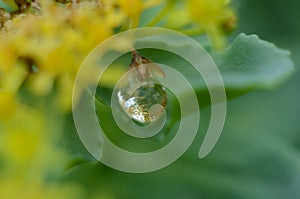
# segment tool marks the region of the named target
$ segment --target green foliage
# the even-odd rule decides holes
[[[231,139],[223,137],[213,153],[204,160],[197,159],[197,152],[201,143],[203,134],[209,118],[209,109],[202,111],[204,119],[201,123],[204,127],[199,130],[200,135],[190,151],[178,161],[164,170],[149,174],[137,175],[120,173],[97,163],[86,163],[74,160],[70,166],[80,165],[70,169],[66,176],[66,180],[83,181],[90,190],[98,189],[103,192],[113,192],[111,188],[117,189],[116,196],[120,198],[164,198],[170,195],[174,198],[200,198],[272,198],[277,196],[279,191],[273,192],[272,182],[268,178],[272,177],[272,171],[268,169],[273,161],[277,162],[277,168],[273,166],[274,171],[291,163],[299,164],[298,161],[294,162],[293,157],[288,157],[289,150],[278,154],[272,144],[285,148],[287,147],[276,138],[269,144],[264,144],[264,140],[268,139],[267,135],[263,136],[261,140],[256,140],[256,132],[245,136],[243,130],[245,126],[238,123],[247,121],[238,118],[243,113],[232,106],[229,110],[229,117],[225,132],[232,131],[228,125],[232,125],[239,130],[233,130],[235,138]],[[214,52],[207,48],[215,60],[222,74],[229,97],[235,98],[242,94],[258,89],[269,89],[277,86],[293,72],[293,65],[288,52],[277,48],[273,44],[260,40],[257,36],[240,34],[224,52]],[[111,140],[120,146],[129,150],[146,151],[164,146],[174,135],[178,122],[178,112],[172,113],[167,127],[157,136],[151,139],[140,141],[131,138],[120,131],[113,122],[110,107],[98,102],[97,107],[102,126],[106,131]],[[139,51],[154,61],[170,65],[181,71],[191,82],[200,98],[203,102],[203,97],[208,97],[204,83],[198,84],[199,75],[194,75],[195,71],[191,69],[187,62],[170,53],[162,51],[158,53],[151,48]],[[76,157],[80,156],[90,159],[89,154],[83,151],[83,146],[79,147],[80,143],[74,135],[68,143]],[[97,97],[107,104],[110,102],[111,88],[99,88]],[[286,173],[281,176],[273,176],[275,179],[291,178],[290,173]],[[126,61],[130,59],[130,55],[125,55],[119,61],[126,65]],[[256,163],[250,161],[258,161],[265,166],[256,169]],[[255,144],[259,146],[255,151],[250,144]],[[249,160],[245,159],[242,155],[249,156]],[[179,108],[176,104],[171,108]],[[230,143],[236,143],[234,148]],[[234,152],[238,147],[239,152]],[[168,187],[173,187],[171,192]],[[169,128],[173,125],[175,129]],[[264,159],[266,153],[268,158]],[[279,160],[277,156],[284,159]]]
[[[228,99],[232,99],[255,89],[269,89],[275,87],[292,74],[293,70],[294,70],[289,51],[278,49],[274,44],[261,40],[255,35],[250,35],[240,34],[237,37],[228,48],[220,52],[213,50],[213,48],[207,44],[203,44],[203,45],[214,59],[221,73],[227,93]],[[182,73],[190,81],[198,96],[202,105],[208,105],[210,101],[206,86],[200,75],[196,71],[187,61],[171,53],[154,49],[144,49],[139,51],[146,57],[157,63],[165,64],[174,68]],[[109,106],[110,104],[110,98],[112,91],[108,88],[99,88],[96,96],[99,101]],[[131,56],[128,54],[121,58],[117,65],[127,66]],[[180,45],[180,40],[179,43],[175,46],[183,49],[183,51],[188,51],[191,47],[185,44]],[[173,45],[159,41],[163,45]],[[200,37],[199,42],[203,41],[203,37]]]
[[[247,36],[244,34],[240,34],[234,41],[227,51],[222,55],[223,61],[218,65],[224,79],[226,87],[229,89],[263,89],[272,88],[280,83],[292,73],[293,69],[293,64],[291,60],[290,53],[287,51],[281,50],[272,44],[261,40],[255,35]]]
[[[264,199],[299,198],[300,174],[300,148],[299,103],[300,99],[299,88],[299,73],[286,83],[282,84],[295,70],[291,61],[290,53],[280,49],[273,44],[262,40],[254,35],[238,34],[227,50],[216,52],[205,44],[206,48],[217,64],[221,72],[229,99],[236,99],[228,102],[228,113],[224,131],[216,147],[208,157],[201,160],[197,159],[197,153],[209,120],[210,113],[209,108],[201,110],[201,128],[193,145],[185,155],[169,167],[153,173],[137,175],[121,173],[94,162],[79,165],[68,170],[65,177],[65,181],[77,181],[86,185],[86,189],[90,191],[96,190],[120,198],[150,198],[168,198],[179,199],[183,198],[194,199],[203,198],[212,199],[223,198]],[[237,32],[245,32],[249,34],[256,32],[265,38],[275,41],[285,48],[291,49],[297,66],[299,66],[300,44],[299,38],[295,33],[299,28],[290,16],[294,16],[296,12],[289,13],[289,8],[300,7],[300,2],[290,0],[286,2],[266,0],[249,0],[240,2],[240,17],[241,25]],[[170,53],[148,49],[139,51],[146,57],[156,62],[170,65],[179,70],[189,79],[202,102],[201,107],[209,105],[208,96],[205,84],[188,63]],[[140,150],[149,150],[149,146],[156,142],[156,147],[162,146],[172,138],[174,129],[163,129],[172,133],[164,137],[157,137],[147,143],[140,144],[126,137],[111,124],[112,119],[109,115],[104,122],[114,132],[110,136],[118,145],[126,147],[132,150],[136,147],[141,147]],[[97,97],[109,106],[111,88],[99,88]],[[80,143],[76,135],[72,135],[74,140],[68,141],[78,146],[70,146],[72,153],[81,156],[89,156],[81,151]],[[101,103],[97,103],[98,110],[104,115],[109,114],[110,108]],[[125,55],[120,62],[126,65],[131,55]],[[176,127],[178,122],[175,117],[169,124]],[[285,30],[289,30],[289,35],[282,35]],[[202,38],[196,38],[201,44]]]

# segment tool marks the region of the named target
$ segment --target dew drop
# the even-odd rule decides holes
[[[130,70],[123,77],[119,83],[118,88],[119,89],[117,94],[119,103],[126,114],[137,124],[141,126],[145,126],[158,119],[162,117],[166,108],[167,102],[167,95],[165,89],[159,82],[155,76],[164,76],[162,69],[156,64],[134,52]]]

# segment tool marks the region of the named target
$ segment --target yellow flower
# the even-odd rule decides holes
[[[230,0],[196,0],[180,1],[174,0],[177,2],[172,6],[171,11],[167,17],[167,24],[169,27],[177,29],[190,34],[197,33],[195,34],[205,33],[210,37],[215,48],[219,49],[223,47],[225,43],[224,36],[225,35],[233,30],[235,26],[235,17],[233,12],[229,6]],[[186,27],[193,27],[191,28],[186,30]]]
[[[16,110],[19,103],[18,102],[17,97],[17,93],[26,76],[27,73],[25,69],[22,64],[16,64],[16,67],[11,68],[11,67],[6,68],[1,74],[0,72],[0,120],[6,121],[10,119],[12,117]]]
[[[223,48],[224,42],[222,36],[224,33],[224,24],[229,21],[233,21],[234,17],[233,12],[229,9],[228,5],[230,2],[230,0],[189,0],[188,3],[188,7],[192,20],[199,24],[200,27],[203,28],[206,33],[211,37],[214,44],[217,48]]]
[[[118,0],[118,2],[121,8],[126,14],[127,16],[133,20],[133,27],[137,27],[138,25],[140,16],[143,10],[143,4],[142,0]]]
[[[143,11],[148,8],[151,7],[155,6],[161,3],[161,0],[121,0],[116,0],[123,11],[132,21],[132,26],[130,26],[134,28],[138,27],[139,23],[140,17]]]
[[[16,163],[20,165],[24,164],[28,164],[32,161],[37,157],[37,153],[40,153],[43,146],[41,146],[45,141],[43,137],[45,137],[44,133],[42,128],[37,128],[42,124],[36,123],[30,125],[34,125],[33,126],[25,128],[19,124],[14,124],[16,128],[11,128],[5,129],[10,132],[4,135],[4,140],[7,142],[1,147],[5,147],[1,150],[4,152],[8,159],[12,160]],[[35,122],[40,122],[40,120],[36,120],[39,118],[34,118]],[[20,122],[24,122],[24,118],[20,118],[23,120]],[[17,117],[13,119],[18,119]],[[31,116],[33,115],[28,115]]]
[[[47,182],[47,178],[50,172],[53,178],[59,167],[63,167],[58,165],[68,157],[62,151],[53,144],[53,142],[58,134],[56,133],[59,123],[55,124],[53,120],[57,120],[41,110],[37,107],[34,108],[28,105],[21,103],[19,103],[15,112],[10,118],[5,121],[0,120],[0,147],[1,165],[0,198],[13,199],[21,198],[28,199],[48,199],[59,198],[63,199],[74,198],[86,198],[86,197],[79,187],[66,183],[64,183],[57,185]]]
[[[53,143],[62,127],[61,120],[64,114],[71,110],[73,83],[81,63],[87,55],[94,47],[114,33],[115,28],[121,26],[124,15],[119,10],[100,3],[96,1],[82,1],[67,5],[58,4],[53,1],[40,1],[41,10],[38,14],[34,13],[15,15],[12,19],[8,20],[0,30],[0,142],[1,169],[0,198],[12,199],[19,198],[37,199],[68,198],[86,198],[77,187],[67,185],[51,186],[45,180],[57,165],[69,157],[60,149],[53,150]],[[111,81],[110,78],[104,81]]]
[[[0,90],[0,120],[5,121],[11,117],[14,113],[16,109],[17,103],[15,97],[15,96],[12,92],[3,90]]]
[[[6,23],[4,28],[0,29],[0,53],[5,58],[0,60],[0,76],[10,76],[10,72],[19,65],[23,65],[28,69],[29,75],[26,76],[25,86],[35,95],[43,97],[49,95],[54,89],[54,84],[57,80],[59,86],[55,97],[58,108],[61,108],[62,112],[69,111],[71,107],[72,93],[72,86],[80,64],[91,50],[102,41],[112,35],[115,28],[121,25],[124,16],[117,10],[113,7],[102,4],[96,1],[83,1],[79,3],[75,3],[71,6],[65,5],[58,6],[56,3],[49,1],[41,1],[41,13],[37,15],[35,14],[18,15]],[[9,78],[12,84],[19,81],[19,78]]]

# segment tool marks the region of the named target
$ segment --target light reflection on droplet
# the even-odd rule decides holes
[[[129,98],[122,95],[122,91],[118,91],[118,99],[120,104],[122,108],[127,114],[130,117],[138,123],[141,123],[141,125],[146,125],[152,121],[154,121],[162,116],[167,104],[167,95],[164,87],[159,84],[153,83],[146,83],[135,90]]]

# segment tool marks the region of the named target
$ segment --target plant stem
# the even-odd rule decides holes
[[[146,27],[150,27],[155,25],[159,22],[160,22],[163,17],[168,13],[172,6],[172,2],[171,4],[170,1],[168,1],[165,7],[146,25]]]
[[[197,28],[193,28],[191,29],[182,30],[178,30],[179,32],[189,35],[197,35],[205,33],[204,32],[204,30],[202,29]]]

